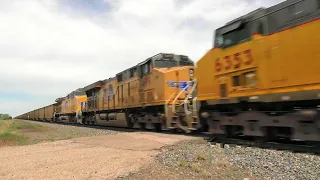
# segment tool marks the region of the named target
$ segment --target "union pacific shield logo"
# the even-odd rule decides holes
[[[188,90],[188,86],[192,86],[193,85],[193,81],[190,82],[186,81],[168,81],[166,82],[168,86],[172,88],[177,88],[178,86],[178,88],[187,92]]]

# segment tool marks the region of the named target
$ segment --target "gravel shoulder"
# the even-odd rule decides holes
[[[223,155],[223,149],[213,148],[200,138],[193,140],[183,141],[171,146],[168,146],[161,148],[160,153],[156,155],[151,164],[146,165],[138,171],[118,177],[118,179],[142,180],[146,180],[151,178],[154,180],[161,180],[165,179],[176,180],[185,179],[183,180],[200,179],[232,179],[243,180],[244,178],[253,179],[257,179],[251,174],[249,170],[230,165],[228,157]]]
[[[20,146],[14,145],[0,148],[0,179],[92,179],[115,179],[119,176],[133,171],[137,171],[142,167],[148,165],[163,146],[172,145],[182,140],[194,139],[192,137],[177,135],[170,135],[148,132],[117,132],[106,130],[101,130],[89,128],[66,126],[51,124],[57,128],[76,129],[75,131],[83,135],[87,134],[87,131],[91,132],[89,137],[79,137],[51,142],[44,142]],[[105,132],[99,135],[93,135]]]
[[[222,148],[218,145],[210,145],[204,140],[198,139],[179,142],[178,144],[162,148],[160,153],[153,159],[152,164],[144,167],[138,172],[128,174],[124,176],[118,177],[118,179],[126,179],[139,180],[152,178],[156,180],[165,179],[182,179],[186,180],[193,179],[199,179],[254,180],[315,180],[320,178],[320,156],[315,155],[295,153],[284,151],[271,150],[247,147]]]

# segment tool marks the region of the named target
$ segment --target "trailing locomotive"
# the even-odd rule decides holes
[[[320,99],[320,75],[319,71],[320,65],[320,20],[320,0],[288,0],[268,8],[262,8],[240,17],[228,23],[215,31],[214,48],[209,51],[197,62],[196,77],[198,79],[197,98],[201,102],[200,117],[208,132],[217,136],[237,137],[242,136],[250,136],[260,139],[274,139],[283,138],[293,140],[297,139],[305,141],[320,141],[320,115],[319,111]]]

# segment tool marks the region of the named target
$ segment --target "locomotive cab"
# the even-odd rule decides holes
[[[320,50],[319,32],[320,0],[288,0],[267,8],[261,8],[227,23],[215,31],[214,48],[208,52],[198,61],[196,75],[198,82],[197,97],[201,102],[200,115],[203,124],[208,127],[209,132],[216,135],[262,137],[268,139],[276,139],[280,138],[305,140],[306,141],[319,141],[320,137],[319,128],[320,121],[315,119],[319,116],[318,110],[320,94],[319,54]],[[311,111],[312,116],[305,115]]]
[[[143,62],[138,65],[139,82],[140,91],[148,91],[150,88],[155,90],[156,99],[161,103],[165,102],[170,98],[169,96],[176,92],[177,93],[188,85],[192,85],[194,67],[194,63],[188,56],[182,55],[171,54],[159,53]],[[181,93],[182,95],[179,99],[184,98],[182,96],[186,94]]]
[[[68,122],[77,123],[75,122],[81,123],[82,121],[82,109],[81,105],[86,102],[87,102],[87,97],[86,93],[81,90],[83,89],[77,89],[69,94],[65,97],[63,98],[59,98],[56,100],[61,108],[59,113],[56,114],[59,121],[64,122]]]
[[[138,65],[139,79],[139,96],[141,104],[150,108],[150,111],[158,112],[162,116],[164,121],[160,123],[162,127],[161,129],[182,129],[185,131],[193,130],[196,124],[195,121],[192,125],[193,119],[188,118],[193,114],[191,109],[192,103],[189,98],[195,93],[194,76],[193,78],[194,65],[193,61],[187,56],[174,54],[161,53],[149,58]],[[152,110],[155,106],[157,110]],[[179,115],[184,117],[178,117]]]

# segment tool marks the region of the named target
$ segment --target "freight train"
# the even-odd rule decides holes
[[[249,136],[260,139],[272,139],[283,138],[292,140],[297,139],[305,141],[320,141],[320,75],[318,71],[320,67],[320,0],[287,0],[270,7],[258,9],[235,19],[215,30],[213,47],[194,65],[188,56],[162,53],[150,58],[145,61],[118,74],[113,78],[97,82],[74,92],[65,97],[58,99],[55,104],[29,112],[16,118],[45,119],[55,121],[77,122],[87,124],[93,124],[144,128],[161,130],[178,129],[188,132],[197,130],[218,136],[231,137]]]
[[[193,112],[189,111],[192,104],[191,100],[194,95],[196,85],[194,79],[194,63],[188,56],[169,53],[159,53],[117,74],[113,77],[93,83],[85,87],[76,90],[64,97],[58,98],[52,105],[29,112],[18,117],[18,118],[39,120],[47,120],[57,122],[62,122],[122,127],[161,130],[172,130],[177,129],[189,132],[197,129],[197,118],[192,118]]]

